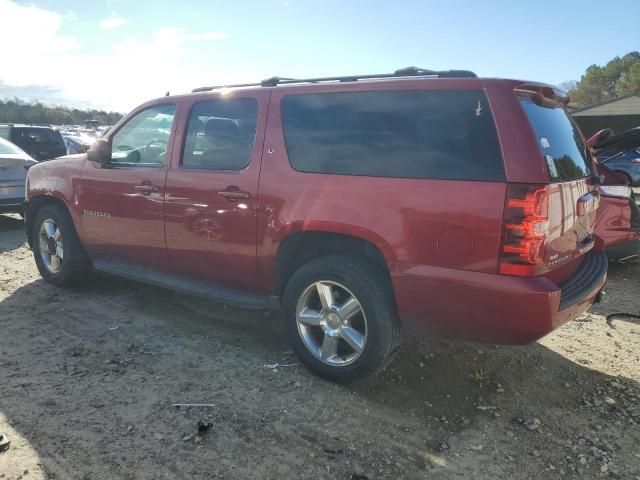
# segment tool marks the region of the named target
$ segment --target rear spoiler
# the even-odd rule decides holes
[[[524,83],[517,86],[513,89],[517,93],[531,94],[538,103],[544,106],[566,106],[570,101],[568,94],[564,91],[551,85],[531,82],[533,83]]]

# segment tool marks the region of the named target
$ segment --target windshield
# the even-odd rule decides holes
[[[557,181],[581,178],[592,175],[592,169],[591,162],[586,153],[586,148],[579,129],[563,108],[557,107],[549,107],[537,104],[531,96],[521,96],[520,101],[535,133],[540,150],[544,157],[551,179]]]
[[[11,143],[1,138],[0,139],[0,154],[19,154],[24,153],[20,149]]]

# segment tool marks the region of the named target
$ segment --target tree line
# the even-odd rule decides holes
[[[571,106],[578,107],[583,107],[613,99],[631,93],[640,92],[640,52],[633,51],[621,57],[616,56],[605,65],[601,66],[593,64],[587,68],[579,81],[565,82],[559,86],[568,91],[571,101]]]
[[[31,103],[25,102],[17,98],[5,100],[0,100],[0,123],[18,123],[52,125],[83,125],[88,120],[97,120],[102,125],[112,125],[122,118],[122,114],[115,112],[107,112],[103,110],[97,110],[93,109],[83,110],[59,106],[46,106],[39,102]]]

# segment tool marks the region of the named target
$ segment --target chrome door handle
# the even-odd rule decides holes
[[[157,192],[161,189],[160,188],[156,186],[149,183],[141,183],[143,184],[135,185],[134,188],[137,192],[143,193],[141,194],[145,195],[149,195],[152,193]]]
[[[235,202],[239,200],[246,200],[250,198],[250,193],[245,191],[241,191],[238,187],[231,186],[226,189],[218,192],[219,196],[224,198],[231,202]]]

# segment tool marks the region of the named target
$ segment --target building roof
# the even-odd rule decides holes
[[[604,116],[627,115],[640,115],[640,91],[632,93],[596,104],[570,111],[573,116]]]

